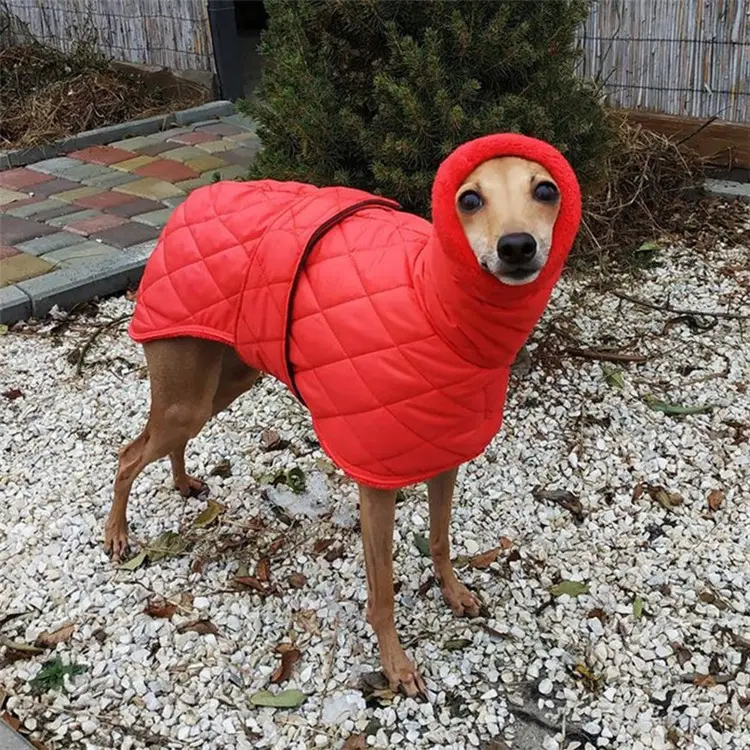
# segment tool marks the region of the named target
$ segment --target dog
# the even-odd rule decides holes
[[[121,450],[112,506],[105,525],[105,547],[115,561],[127,553],[127,502],[134,479],[151,461],[169,456],[175,487],[184,497],[203,488],[203,482],[185,473],[185,448],[205,424],[268,373],[283,381],[309,408],[322,448],[357,483],[368,592],[367,619],[377,637],[383,670],[392,688],[411,696],[425,695],[425,684],[416,666],[403,650],[394,623],[392,544],[397,490],[423,480],[428,487],[430,553],[443,598],[456,616],[478,616],[481,603],[456,576],[451,564],[449,525],[458,466],[481,453],[500,427],[510,366],[544,309],[575,237],[580,219],[580,193],[575,174],[562,155],[549,144],[515,134],[497,134],[470,141],[452,152],[439,167],[432,192],[433,224],[400,210],[394,202],[350,188],[319,188],[291,182],[220,183],[195,190],[170,219],[145,269],[129,334],[143,346],[151,383],[151,406],[144,432]]]

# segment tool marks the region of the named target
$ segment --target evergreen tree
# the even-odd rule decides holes
[[[319,184],[345,184],[396,198],[407,208],[427,216],[431,186],[437,166],[458,144],[491,132],[516,131],[548,140],[564,152],[584,183],[596,178],[615,136],[596,92],[576,76],[575,30],[587,14],[591,0],[265,0],[270,20],[260,44],[266,64],[253,112],[264,147],[251,172],[252,178],[294,179]]]

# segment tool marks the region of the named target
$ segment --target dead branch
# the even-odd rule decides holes
[[[750,315],[741,314],[721,311],[709,311],[678,309],[667,303],[660,305],[610,288],[609,292],[620,299],[627,301],[635,305],[656,311],[684,316],[707,317],[711,317],[732,320],[750,320]]]

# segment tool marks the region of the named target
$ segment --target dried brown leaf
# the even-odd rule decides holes
[[[501,549],[500,547],[496,547],[474,556],[469,559],[469,565],[476,569],[483,569],[488,567],[496,561]]]
[[[513,544],[512,540],[505,536],[501,536],[499,542],[500,542],[500,546],[503,550],[507,550],[511,548]]]
[[[352,734],[347,739],[342,749],[343,750],[366,750],[367,745],[366,740],[366,736],[363,734]]]
[[[268,558],[264,557],[259,560],[256,566],[255,577],[260,581],[264,583],[268,582],[270,579],[270,562]]]
[[[333,543],[333,539],[329,538],[324,538],[316,541],[313,546],[313,553],[318,554],[325,550]]]
[[[206,563],[206,559],[202,557],[197,557],[192,561],[191,566],[191,573],[202,573]]]
[[[293,615],[293,621],[299,629],[312,635],[320,635],[318,624],[317,616],[314,610],[300,610]]]
[[[209,472],[209,476],[217,476],[223,478],[227,478],[232,476],[231,463],[228,459],[223,459],[218,462],[214,468]]]
[[[344,557],[344,552],[342,544],[337,544],[329,549],[324,556],[324,559],[329,562],[332,562],[336,560]]]
[[[75,624],[71,622],[67,622],[55,631],[51,632],[46,631],[40,634],[35,641],[35,645],[44,648],[52,648],[61,643],[67,642],[72,636],[75,630]]]
[[[643,494],[646,488],[646,483],[640,482],[634,486],[632,496],[632,500],[635,501],[639,499]]]
[[[424,596],[427,592],[434,584],[436,580],[434,575],[430,575],[419,587],[417,592],[418,596]]]
[[[148,601],[146,606],[143,611],[151,617],[169,619],[174,615],[177,609],[177,605],[168,601],[162,597],[154,597]]]
[[[3,392],[3,396],[7,399],[11,401],[15,400],[21,397],[23,397],[23,393],[20,389],[16,388],[12,388]]]
[[[208,619],[199,619],[180,625],[177,629],[178,632],[183,633],[188,631],[203,634],[208,634],[219,635],[219,632],[216,626]]]
[[[18,731],[21,725],[21,721],[7,712],[3,712],[0,716],[0,719],[10,726],[14,731]]]
[[[19,660],[26,660],[42,653],[44,649],[37,646],[11,640],[4,637],[0,636],[0,645],[6,648],[5,656],[6,660],[11,662]]]
[[[276,431],[270,428],[266,428],[261,434],[260,439],[262,447],[266,451],[272,451],[281,450],[289,446],[289,440],[283,440]]]
[[[695,673],[697,674],[693,675],[692,682],[695,686],[708,688],[716,686],[716,681],[712,675],[708,674],[702,675],[704,674]]]
[[[281,662],[270,678],[271,683],[275,684],[279,684],[289,679],[291,675],[294,664],[301,659],[301,653],[296,647],[288,643],[282,643],[277,646],[276,651],[281,657]]]
[[[594,618],[599,619],[602,624],[606,623],[608,616],[604,610],[600,608],[593,608],[587,613],[586,618],[590,619]]]
[[[237,576],[234,580],[236,584],[246,588],[248,588],[263,594],[269,593],[263,583],[253,576]]]
[[[304,587],[307,583],[307,579],[302,573],[296,572],[289,575],[288,580],[290,586],[295,589],[300,589]]]
[[[282,548],[286,541],[286,537],[282,535],[273,540],[269,546],[267,552],[267,554],[269,557],[274,555]]]

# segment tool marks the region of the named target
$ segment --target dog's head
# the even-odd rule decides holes
[[[506,284],[519,285],[530,283],[537,279],[549,257],[554,227],[560,210],[560,192],[555,180],[540,163],[516,157],[501,157],[485,161],[472,171],[455,193],[455,208],[469,244],[480,266]]]
[[[519,134],[504,133],[481,137],[460,146],[445,159],[438,170],[432,192],[433,224],[446,256],[452,260],[455,276],[476,286],[475,293],[488,298],[511,301],[532,292],[550,292],[560,274],[578,229],[581,213],[580,189],[575,174],[563,155],[551,144]]]

